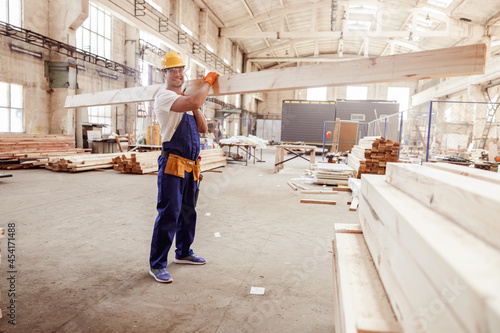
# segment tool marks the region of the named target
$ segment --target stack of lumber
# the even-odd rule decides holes
[[[225,156],[222,148],[217,148],[215,149],[211,149],[201,150],[200,154],[201,160],[200,164],[201,166],[201,172],[225,166],[227,165],[227,157]]]
[[[159,152],[147,152],[143,153],[132,153],[117,155],[113,160],[115,166],[113,167],[115,171],[139,174],[144,174],[158,171],[158,161]],[[213,149],[202,150],[200,153],[201,161],[200,160],[201,171],[211,170],[226,165],[226,158],[221,148]]]
[[[28,134],[2,133],[0,137],[0,167],[4,169],[24,168],[32,166],[29,163],[19,164],[28,160],[34,160],[40,158],[46,158],[52,156],[56,156],[73,155],[87,152],[85,149],[75,148],[75,141],[73,135],[60,135],[38,134]]]
[[[395,316],[385,292],[376,268],[369,252],[359,224],[343,224],[335,223],[334,227],[333,250],[333,263],[335,326],[335,332],[339,333],[370,332],[403,332]]]
[[[114,158],[123,155],[130,157],[131,153],[111,153],[109,154],[97,154],[79,155],[59,157],[49,157],[47,162],[44,168],[54,171],[61,171],[76,172],[100,169],[112,168],[115,165]]]
[[[123,154],[114,158],[113,160],[115,164],[113,168],[116,171],[128,173],[140,174],[144,174],[158,171],[158,158],[161,153],[157,151],[155,152],[133,153]]]
[[[332,185],[347,185],[349,177],[354,177],[356,171],[349,166],[345,164],[327,163],[320,163],[316,163],[316,169],[313,165],[314,170],[313,174],[315,177],[315,184]]]
[[[398,162],[398,152],[400,144],[399,142],[394,142],[391,140],[387,140],[382,137],[366,137],[360,140],[359,144],[354,146],[351,152],[348,156],[348,165],[357,171],[357,178],[361,178],[361,174],[378,174],[383,175],[385,174],[386,164],[390,162]]]
[[[431,164],[422,166],[410,164],[389,163],[386,176],[362,175],[359,215],[364,237],[393,310],[404,332],[478,332],[491,333],[500,331],[500,224],[497,219],[500,214],[500,175],[489,172],[457,166]]]

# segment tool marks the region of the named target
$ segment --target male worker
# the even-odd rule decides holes
[[[169,52],[161,60],[162,74],[166,81],[166,89],[162,89],[156,96],[154,108],[160,127],[160,132],[162,139],[162,151],[159,157],[157,216],[153,232],[150,256],[150,274],[159,282],[169,283],[173,281],[172,277],[166,269],[167,263],[167,256],[175,234],[176,238],[175,263],[190,264],[205,264],[206,260],[199,256],[195,255],[190,247],[194,240],[196,223],[195,196],[200,175],[199,159],[200,143],[199,132],[204,133],[208,130],[206,120],[200,109],[205,101],[211,86],[217,79],[219,74],[212,72],[203,77],[203,84],[198,90],[189,96],[182,96],[181,89],[184,82],[184,71],[185,65],[180,55],[175,52]]]

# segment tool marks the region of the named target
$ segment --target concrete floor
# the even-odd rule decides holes
[[[267,149],[263,155],[265,163],[249,164],[234,162],[221,169],[223,173],[205,172],[199,201],[197,234],[193,249],[208,260],[207,266],[178,265],[174,263],[171,250],[168,268],[174,279],[172,284],[158,284],[148,273],[148,259],[151,233],[156,214],[156,176],[123,174],[110,170],[103,172],[93,171],[73,174],[37,169],[11,171],[14,177],[0,179],[0,227],[7,229],[7,223],[15,223],[15,272],[16,326],[8,324],[9,282],[5,277],[0,280],[2,318],[0,322],[0,332],[114,332],[334,332],[334,326],[331,240],[333,233],[333,224],[357,222],[357,213],[348,211],[349,194],[345,192],[327,197],[337,199],[337,205],[300,204],[300,198],[306,196],[291,190],[286,183],[289,179],[302,177],[308,162],[298,159],[288,162],[279,174],[273,174],[274,149]],[[2,278],[7,275],[7,238],[1,241],[2,260],[0,270]],[[264,295],[249,295],[251,286],[266,287]],[[323,200],[327,195],[315,195]]]

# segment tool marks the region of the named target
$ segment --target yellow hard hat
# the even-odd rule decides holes
[[[185,67],[185,64],[182,58],[178,53],[174,52],[168,52],[167,54],[162,57],[161,64],[161,68],[162,70],[171,68],[180,67]]]

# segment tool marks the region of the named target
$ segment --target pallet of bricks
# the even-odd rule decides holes
[[[88,154],[87,149],[75,148],[75,140],[73,135],[25,134],[4,133],[0,135],[0,168],[5,169],[9,169],[28,168],[38,166],[44,166],[47,158],[55,156],[63,156],[79,154]]]
[[[385,174],[386,164],[390,162],[398,162],[398,154],[400,143],[387,140],[382,137],[365,137],[359,141],[359,143],[353,147],[351,152],[348,156],[348,165],[357,171],[357,179],[361,178],[361,174],[378,174],[382,175]]]
[[[335,229],[334,248],[334,283],[336,287],[336,332],[350,332],[467,333],[478,332],[489,333],[500,332],[500,184],[500,175],[482,170],[453,165],[436,163],[420,165],[397,163],[388,163],[386,175],[363,175],[361,179],[361,190],[359,206],[360,231],[351,226]]]

